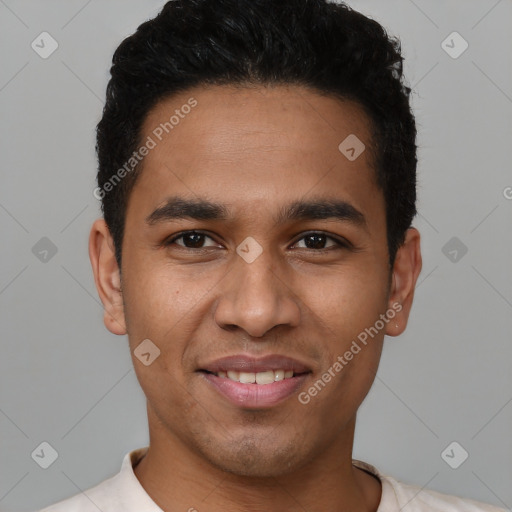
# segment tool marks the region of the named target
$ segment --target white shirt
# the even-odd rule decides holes
[[[164,512],[154,502],[146,492],[135,475],[133,467],[143,456],[148,451],[146,447],[129,452],[125,456],[119,473],[84,492],[41,510],[38,512],[96,512],[100,511],[105,512]],[[382,492],[381,499],[377,512],[505,512],[505,509],[470,500],[444,494],[399,482],[389,476],[381,474],[374,466],[358,460],[353,460],[353,465],[367,471],[379,478],[382,484]]]

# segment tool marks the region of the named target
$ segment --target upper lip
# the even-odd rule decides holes
[[[275,354],[257,358],[241,354],[218,359],[206,364],[199,369],[214,373],[221,371],[233,371],[253,373],[275,370],[283,370],[288,371],[292,370],[295,373],[302,373],[311,372],[311,368],[297,360],[289,357]]]

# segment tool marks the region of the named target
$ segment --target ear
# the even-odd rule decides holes
[[[416,283],[422,267],[422,260],[420,248],[420,234],[416,228],[409,228],[406,233],[404,242],[398,249],[395,260],[392,273],[392,281],[390,293],[388,301],[388,308],[395,311],[396,315],[387,325],[386,330],[386,334],[390,336],[399,336],[406,328],[413,300]]]
[[[115,258],[114,244],[108,228],[103,218],[96,220],[93,224],[89,238],[89,255],[94,275],[95,282],[97,290],[104,307],[104,323],[108,330],[114,334],[121,335],[127,334],[123,303],[123,297],[121,287],[121,280],[120,271]]]

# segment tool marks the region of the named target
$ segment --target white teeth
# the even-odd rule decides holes
[[[278,371],[274,371],[275,375],[275,381],[279,381],[284,380],[284,374],[285,374],[284,370],[276,370]]]
[[[216,373],[217,376],[223,378],[228,378],[234,381],[247,384],[254,383],[262,385],[268,384],[290,378],[292,378],[294,372],[291,370],[277,370],[273,371],[271,370],[257,373],[251,372],[243,372],[233,371],[220,371]]]
[[[256,375],[255,373],[241,372],[239,374],[239,381],[242,383],[255,383],[256,381]]]
[[[255,374],[255,379],[257,384],[269,384],[274,382],[274,372],[272,371],[267,371],[265,372],[260,372]]]
[[[227,373],[227,377],[232,380],[237,381],[239,381],[239,372],[235,371],[228,371]]]

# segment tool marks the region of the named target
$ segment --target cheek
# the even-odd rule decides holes
[[[125,312],[129,342],[135,367],[138,371],[138,376],[143,388],[155,386],[173,387],[173,381],[180,382],[185,378],[182,362],[185,355],[191,348],[190,340],[194,337],[194,331],[200,326],[201,320],[208,314],[205,310],[205,291],[211,288],[214,284],[202,277],[185,276],[175,269],[146,265],[129,268],[129,274],[137,278],[127,283],[124,290]],[[150,366],[146,367],[139,361],[134,353],[141,342],[147,339],[154,343],[160,352],[158,356]]]
[[[387,284],[384,274],[376,269],[366,265],[348,266],[314,281],[314,285],[303,288],[304,303],[310,308],[317,320],[330,328],[329,337],[341,341],[358,335],[362,330],[373,325],[386,306],[387,300]]]
[[[200,282],[192,280],[185,282],[179,278],[179,273],[168,269],[160,269],[148,264],[129,270],[129,275],[136,277],[125,286],[124,295],[129,335],[160,338],[191,311],[198,302]]]
[[[340,403],[350,405],[347,409],[358,406],[370,388],[377,370],[383,343],[384,329],[375,329],[376,321],[381,328],[380,315],[385,312],[387,302],[386,281],[380,273],[369,266],[363,266],[359,268],[348,266],[336,274],[322,281],[321,286],[310,289],[308,297],[305,301],[312,312],[311,318],[313,323],[310,327],[322,345],[322,369],[318,378],[324,377],[328,381],[323,398],[333,406]]]

